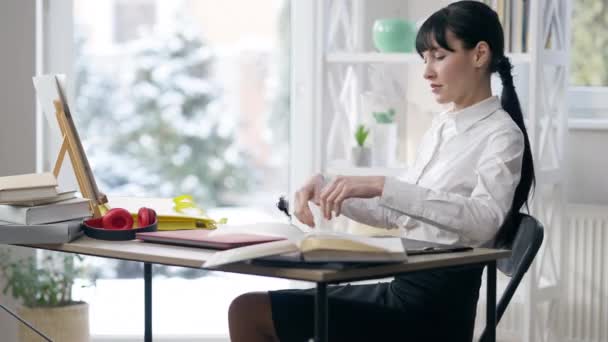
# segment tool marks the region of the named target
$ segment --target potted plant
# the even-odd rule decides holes
[[[373,148],[372,152],[373,158],[373,165],[381,167],[389,167],[395,164],[397,149],[397,136],[398,134],[397,125],[395,121],[395,111],[392,107],[385,111],[381,111],[373,112],[372,114],[375,120],[375,124],[373,127]]]
[[[354,136],[357,144],[352,150],[352,157],[354,166],[366,167],[371,165],[371,149],[365,146],[365,142],[369,134],[369,130],[362,124],[358,126]]]
[[[83,273],[82,268],[77,266],[77,262],[82,260],[81,255],[68,254],[48,253],[38,262],[33,256],[25,259],[14,260],[6,250],[0,254],[0,273],[7,282],[2,292],[5,294],[10,293],[17,300],[21,302],[21,306],[17,310],[19,315],[51,339],[58,341],[76,342],[89,341],[88,303],[76,301],[72,298],[72,289],[75,279]],[[21,323],[19,329],[19,341],[41,341],[39,336]]]

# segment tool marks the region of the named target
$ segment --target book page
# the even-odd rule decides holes
[[[394,237],[375,237],[361,236],[342,232],[311,229],[305,231],[296,226],[286,223],[268,222],[266,223],[258,223],[242,225],[221,225],[216,230],[209,233],[209,236],[214,236],[234,234],[256,234],[270,236],[282,237],[300,244],[299,241],[306,239],[329,240],[335,240],[338,245],[340,241],[350,241],[368,245],[373,249],[380,249],[391,252],[402,252],[404,249],[400,238]]]
[[[332,232],[317,232],[313,233],[309,233],[298,245],[306,244],[308,248],[316,248],[342,250],[357,250],[362,251],[366,250],[373,251],[383,251],[391,253],[401,253],[405,251],[401,238],[395,237],[374,237],[362,236],[344,233]],[[309,242],[303,242],[307,240]]]
[[[208,260],[204,262],[202,266],[206,268],[219,266],[222,265],[262,257],[298,251],[298,248],[296,244],[289,240],[279,240],[281,241],[276,241],[259,244],[236,248],[214,253]]]
[[[259,231],[263,230],[270,231],[275,230],[278,236],[287,237],[287,240],[276,241],[231,249],[214,253],[202,266],[207,267],[213,267],[231,263],[280,254],[300,251],[302,245],[308,245],[301,249],[308,251],[320,250],[376,252],[381,254],[388,253],[400,253],[405,255],[405,250],[400,238],[388,237],[374,237],[358,236],[344,233],[313,231],[306,234],[302,232],[293,234],[291,239],[284,234],[291,229],[300,229],[289,224],[275,223],[259,223],[249,225],[229,226],[227,225],[209,234],[208,236],[235,233],[246,233],[250,234],[255,230]]]

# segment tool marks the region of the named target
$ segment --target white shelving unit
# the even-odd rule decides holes
[[[333,162],[326,167],[325,174],[333,176],[336,175],[359,176],[372,175],[379,175],[393,177],[397,177],[403,174],[408,170],[404,165],[397,165],[393,167],[355,167],[351,166],[349,160],[338,160]]]
[[[340,63],[347,64],[376,64],[380,63],[385,64],[422,64],[422,61],[420,57],[417,53],[391,53],[369,52],[349,52],[340,51],[336,52],[331,52],[327,54],[325,62],[329,64],[336,64]],[[519,64],[530,63],[530,54],[526,53],[513,53],[511,54],[507,54],[513,64]]]
[[[406,64],[410,63],[414,64],[418,63],[418,64],[422,63],[420,56],[414,53],[390,53],[368,52],[355,53],[343,52],[327,53],[326,63],[365,64],[383,63],[396,64]]]
[[[565,254],[565,209],[563,159],[566,125],[566,96],[569,43],[570,0],[528,0],[530,7],[530,22],[529,53],[508,54],[513,64],[526,66],[528,82],[524,90],[518,88],[531,142],[535,164],[537,183],[531,211],[545,226],[545,243],[519,292],[523,299],[523,314],[506,314],[505,319],[514,319],[506,326],[508,336],[518,336],[517,341],[557,341],[561,339],[559,318],[560,276],[564,271],[558,257]],[[355,126],[362,120],[360,95],[368,89],[370,73],[386,68],[391,78],[386,90],[395,93],[407,88],[391,82],[416,82],[406,72],[400,73],[394,70],[406,70],[423,64],[417,53],[382,53],[374,52],[369,41],[370,24],[385,5],[384,17],[401,17],[416,21],[448,3],[444,0],[432,0],[425,3],[389,0],[375,1],[353,0],[316,0],[317,9],[314,27],[318,27],[317,38],[322,41],[318,56],[320,76],[312,88],[320,89],[316,102],[320,112],[322,135],[321,148],[323,156],[321,163],[322,171],[331,174],[365,175],[378,174],[394,176],[404,172],[405,168],[357,168],[349,166],[348,162]],[[417,13],[426,7],[426,13]],[[411,95],[403,92],[403,98]]]

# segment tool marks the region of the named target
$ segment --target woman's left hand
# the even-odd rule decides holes
[[[350,198],[371,198],[381,196],[383,189],[385,180],[385,176],[338,176],[332,181],[321,191],[320,198],[320,207],[323,214],[326,219],[332,219],[332,212],[335,212],[335,217],[339,216],[341,211],[341,207],[344,200]]]

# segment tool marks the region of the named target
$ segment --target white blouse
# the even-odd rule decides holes
[[[493,240],[511,205],[516,187],[520,181],[524,143],[523,134],[509,115],[503,110],[497,97],[491,97],[472,106],[456,112],[444,112],[435,117],[430,128],[421,140],[415,161],[405,174],[397,178],[386,177],[382,196],[370,199],[353,198],[344,201],[342,211],[344,215],[359,222],[373,226],[387,228],[401,228],[408,238],[451,244],[464,244],[479,246]]]

